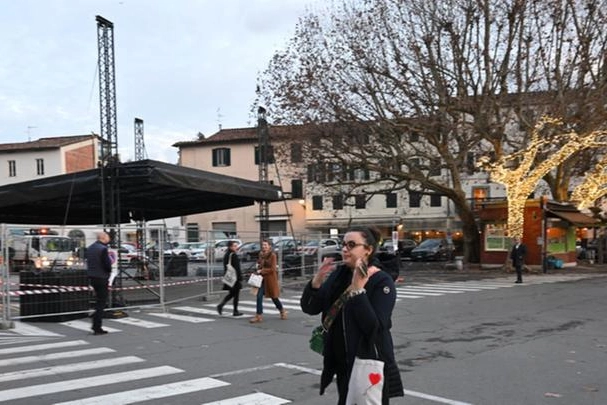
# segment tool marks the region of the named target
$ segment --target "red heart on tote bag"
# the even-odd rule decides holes
[[[380,382],[382,377],[380,373],[370,373],[368,377],[369,377],[369,380],[373,386],[379,383]]]

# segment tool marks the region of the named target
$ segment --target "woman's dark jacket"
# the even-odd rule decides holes
[[[229,286],[223,283],[223,290],[233,290],[242,288],[242,282],[243,278],[240,266],[240,262],[237,254],[228,249],[223,257],[223,261],[224,275],[227,270],[227,265],[230,260],[230,254],[231,256],[231,265],[235,268],[237,276],[237,280],[233,287],[229,287]]]
[[[383,271],[379,271],[370,277],[365,287],[366,293],[355,296],[349,299],[325,336],[323,367],[321,378],[320,392],[321,396],[335,375],[337,360],[335,351],[329,350],[333,345],[333,339],[344,339],[334,335],[343,333],[346,341],[345,353],[347,369],[350,374],[355,357],[360,347],[375,336],[375,341],[381,352],[380,358],[385,362],[384,369],[385,382],[388,386],[387,392],[389,397],[403,396],[403,388],[399,371],[394,358],[393,342],[390,331],[391,327],[391,316],[396,300],[396,291],[394,282],[389,274]],[[333,303],[351,283],[352,272],[346,265],[340,265],[329,276],[319,289],[314,289],[310,282],[306,285],[300,302],[302,311],[313,316],[322,312],[323,321]],[[342,327],[335,325],[342,321]],[[379,262],[372,263],[379,267]]]

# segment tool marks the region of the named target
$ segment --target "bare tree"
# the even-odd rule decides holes
[[[582,135],[605,124],[605,90],[607,73],[605,0],[436,0],[366,0],[337,3],[325,13],[312,13],[302,18],[287,49],[275,55],[260,81],[262,99],[277,124],[317,124],[306,147],[308,161],[332,166],[333,182],[318,181],[328,187],[373,189],[377,192],[402,189],[425,194],[438,194],[451,200],[463,224],[466,260],[478,260],[479,235],[473,210],[466,196],[464,184],[469,176],[476,175],[469,154],[500,156],[525,148],[538,117],[544,114],[552,114],[562,119],[565,126]],[[578,153],[545,174],[555,196],[562,196],[572,175],[580,171]],[[369,178],[351,178],[346,173],[353,168],[370,171]],[[595,158],[586,156],[584,163]]]

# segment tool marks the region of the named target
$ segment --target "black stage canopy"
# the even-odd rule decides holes
[[[252,205],[257,201],[277,201],[283,199],[278,187],[256,182],[151,160],[134,161],[117,165],[118,181],[118,189],[120,197],[120,223],[127,223],[131,220],[152,220],[234,208]],[[0,223],[29,224],[68,225],[103,224],[102,216],[101,169],[90,170],[8,185],[0,187]],[[104,170],[107,177],[109,169]],[[107,184],[105,193],[109,193]]]

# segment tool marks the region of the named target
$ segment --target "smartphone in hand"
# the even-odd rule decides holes
[[[357,269],[363,277],[366,277],[368,272],[368,268],[367,264],[363,261],[361,260],[357,266]]]

